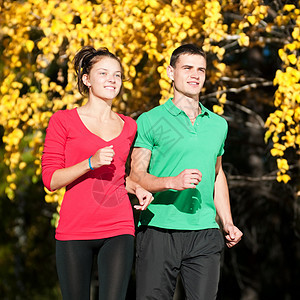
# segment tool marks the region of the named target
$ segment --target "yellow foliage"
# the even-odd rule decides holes
[[[282,171],[282,173],[285,173],[288,169],[289,171],[289,166],[287,160],[285,159],[277,159],[277,163],[278,169]]]
[[[284,155],[284,151],[276,148],[272,148],[274,149],[271,149],[271,155],[275,157],[276,156],[283,156]]]
[[[34,42],[30,40],[27,40],[25,43],[26,47],[28,51],[28,52],[32,52],[32,51],[34,47]]]
[[[231,45],[242,48],[255,46],[262,42],[257,38],[259,33],[265,30],[271,36],[274,28],[278,30],[289,23],[292,33],[279,51],[279,56],[282,61],[282,68],[275,73],[274,84],[277,88],[274,101],[277,110],[266,121],[266,141],[270,138],[275,142],[271,155],[283,157],[287,147],[299,146],[300,90],[299,33],[300,21],[299,12],[294,5],[285,5],[272,22],[267,19],[269,7],[258,0],[222,1],[217,0],[173,1],[149,0],[144,1],[120,0],[105,0],[99,1],[77,0],[23,1],[3,1],[0,20],[1,30],[0,37],[4,50],[1,58],[0,113],[0,124],[4,129],[3,143],[6,151],[3,160],[11,173],[6,190],[8,197],[13,200],[18,176],[13,176],[17,171],[28,167],[28,163],[22,160],[22,154],[28,150],[38,162],[42,154],[43,136],[51,114],[60,109],[70,109],[87,101],[77,91],[72,60],[77,50],[84,45],[91,44],[97,48],[104,46],[119,56],[124,66],[125,79],[123,96],[114,102],[114,109],[129,115],[137,111],[150,107],[154,98],[163,104],[171,94],[171,83],[165,72],[172,52],[177,46],[187,42],[203,43],[203,48],[212,58],[212,70],[208,70],[207,80],[211,82],[216,91],[223,89],[222,76],[238,77],[224,59]],[[226,103],[226,93],[222,93],[213,109],[219,114],[223,114]],[[59,191],[46,196],[46,201],[61,201],[63,192]],[[226,24],[223,16],[228,13],[239,17]],[[35,176],[40,176],[40,165],[34,162]]]
[[[238,42],[240,46],[245,46],[245,47],[249,46],[250,40],[248,36],[244,33],[241,33]]]
[[[294,28],[294,29],[292,33],[292,36],[294,39],[299,41],[300,35],[300,28],[298,27]]]
[[[282,68],[276,72],[276,75],[273,82],[278,86],[275,96],[274,102],[276,109],[275,113],[271,114],[267,120],[266,125],[269,129],[266,133],[266,139],[273,135],[274,146],[270,153],[275,156],[283,156],[286,149],[291,148],[299,148],[300,133],[299,122],[299,117],[300,105],[299,98],[300,88],[299,84],[300,76],[299,51],[300,50],[299,35],[299,26],[294,26],[291,36],[289,36],[288,41],[278,52],[279,56],[282,61]],[[300,22],[299,14],[299,10],[296,10],[296,6],[292,4],[288,4],[283,7],[282,12],[276,18],[277,25],[281,26],[292,23],[296,20],[296,23]],[[285,182],[289,181],[290,177],[286,174],[284,174],[288,168],[288,162],[285,160],[277,160],[279,170],[277,180]],[[281,133],[279,138],[277,133]],[[275,114],[277,118],[274,117]]]
[[[256,17],[252,15],[253,16],[248,16],[248,18],[247,18],[249,22],[253,25],[257,22],[257,21]]]
[[[223,93],[219,99],[218,98],[219,102],[219,103],[224,104],[225,104],[227,100],[227,96],[226,93]]]
[[[279,172],[278,171],[277,180],[279,182],[284,181],[282,182],[286,183],[291,179],[289,175],[287,174],[282,174]]]
[[[213,111],[218,114],[222,115],[224,112],[223,107],[219,105],[214,105],[213,107]]]
[[[295,9],[296,8],[295,5],[291,4],[286,4],[285,6],[284,4],[283,10],[286,11],[290,12],[291,11]]]

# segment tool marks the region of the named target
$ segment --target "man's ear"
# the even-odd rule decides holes
[[[91,86],[88,75],[87,74],[83,74],[82,78],[82,82],[89,88]]]
[[[167,74],[169,78],[173,81],[174,81],[174,68],[173,67],[169,65],[167,68]]]

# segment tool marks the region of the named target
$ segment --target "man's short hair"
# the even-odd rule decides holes
[[[200,55],[201,56],[206,60],[206,55],[204,51],[198,46],[194,44],[184,44],[174,50],[171,57],[170,61],[170,65],[174,68],[180,56],[184,54],[196,55]]]

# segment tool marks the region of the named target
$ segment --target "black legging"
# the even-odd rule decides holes
[[[114,237],[96,240],[57,241],[56,242],[56,265],[63,298],[65,300],[90,300],[90,288],[92,268],[94,255],[97,255],[99,286],[99,300],[121,300],[126,298],[126,293],[131,271],[133,261],[134,245],[134,237],[130,235],[122,235]]]

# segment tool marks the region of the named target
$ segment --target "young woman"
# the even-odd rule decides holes
[[[81,94],[88,94],[88,102],[84,106],[70,110],[62,110],[57,112],[51,117],[47,131],[42,159],[42,174],[44,185],[51,191],[66,186],[66,191],[61,208],[59,224],[56,230],[56,258],[58,275],[64,300],[90,300],[90,290],[91,274],[94,255],[97,255],[99,286],[99,298],[107,300],[118,300],[125,299],[132,266],[134,247],[134,225],[132,209],[127,192],[135,193],[141,203],[135,208],[143,210],[153,195],[128,179],[125,187],[125,164],[136,133],[136,124],[134,120],[123,115],[115,113],[111,109],[113,99],[119,94],[122,86],[122,67],[119,59],[105,48],[96,50],[92,47],[86,46],[77,53],[74,59],[75,68],[78,78],[78,88]]]

